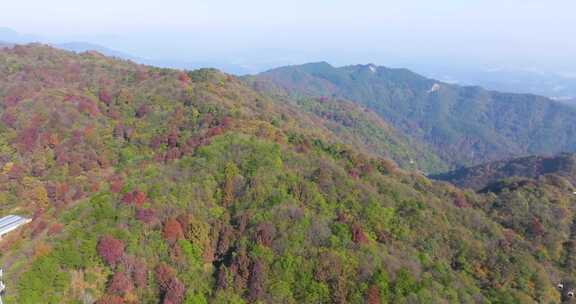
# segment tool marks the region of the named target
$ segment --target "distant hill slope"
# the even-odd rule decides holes
[[[264,90],[309,96],[341,98],[356,102],[378,113],[382,118],[407,135],[432,146],[437,154],[445,161],[455,166],[470,165],[522,155],[567,152],[576,151],[576,109],[540,96],[521,94],[510,94],[484,90],[479,87],[463,87],[444,83],[423,77],[404,69],[392,69],[370,65],[359,65],[336,68],[326,63],[313,63],[297,66],[289,66],[276,69],[248,78],[254,87]]]
[[[576,186],[576,154],[571,154],[565,153],[557,156],[532,156],[488,163],[468,168],[463,168],[450,172],[437,175],[432,175],[431,178],[435,179],[448,181],[458,186],[480,190],[494,183],[504,179],[515,178],[521,178],[536,179],[541,176],[549,174],[554,174],[565,178]]]
[[[307,113],[310,113],[319,118],[328,129],[341,141],[365,152],[373,155],[392,159],[403,169],[420,171],[428,173],[444,172],[450,167],[443,161],[427,146],[399,132],[388,124],[374,112],[364,107],[349,101],[325,98],[282,98],[277,96],[273,99],[277,102],[293,105]]]

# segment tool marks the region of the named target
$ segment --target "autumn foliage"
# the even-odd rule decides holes
[[[184,237],[184,233],[182,227],[180,223],[177,219],[172,218],[168,218],[164,223],[163,228],[163,236],[166,240],[170,242],[174,242]]]
[[[123,242],[109,235],[105,235],[100,238],[97,245],[97,249],[98,253],[105,263],[111,266],[115,266],[119,262],[122,257],[124,253],[124,247]]]

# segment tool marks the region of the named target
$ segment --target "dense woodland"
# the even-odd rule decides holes
[[[476,166],[467,168],[462,168],[452,171],[430,176],[435,179],[448,181],[460,187],[471,188],[480,191],[495,184],[504,179],[515,179],[520,178],[537,179],[545,176],[549,174],[562,176],[574,185],[576,182],[576,154],[572,153],[564,153],[554,156],[531,156],[499,161],[491,162]]]
[[[33,217],[32,223],[0,241],[0,263],[5,268],[6,304],[69,303],[161,303],[165,304],[238,303],[558,303],[572,300],[566,294],[576,271],[575,198],[570,178],[553,172],[541,177],[524,177],[522,182],[502,182],[499,187],[478,193],[426,178],[419,170],[445,170],[448,164],[388,125],[369,110],[339,98],[290,97],[258,92],[243,80],[210,69],[187,72],[143,66],[89,52],[78,55],[39,45],[9,47],[0,50],[0,215],[17,214]],[[555,287],[564,281],[566,290]]]

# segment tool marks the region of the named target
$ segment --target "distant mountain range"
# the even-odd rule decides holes
[[[532,68],[492,67],[494,68],[480,67],[475,68],[468,67],[424,66],[414,66],[415,70],[426,76],[450,83],[462,85],[477,85],[492,90],[515,93],[528,93],[546,96],[560,101],[576,97],[576,74],[573,72],[563,72]]]
[[[442,82],[424,77],[405,69],[391,69],[374,65],[356,65],[337,68],[324,62],[290,66],[274,69],[246,79],[257,89],[281,95],[308,96],[345,99],[359,104],[378,113],[383,119],[408,136],[431,146],[440,158],[453,166],[466,166],[523,155],[576,151],[576,109],[545,97],[527,94],[512,94],[486,90],[480,87],[465,87]]]

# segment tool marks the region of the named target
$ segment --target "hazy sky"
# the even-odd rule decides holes
[[[527,67],[534,66],[564,68],[568,72],[576,70],[576,0],[299,0],[280,1],[262,0],[101,0],[88,1],[68,0],[3,0],[0,12],[0,26],[8,27],[24,33],[32,33],[59,40],[87,40],[143,56],[155,57],[170,56],[179,59],[210,54],[232,56],[260,56],[262,60],[308,61],[325,59],[343,63],[352,61],[401,64],[414,61],[441,61],[472,62],[478,64],[514,64]]]

